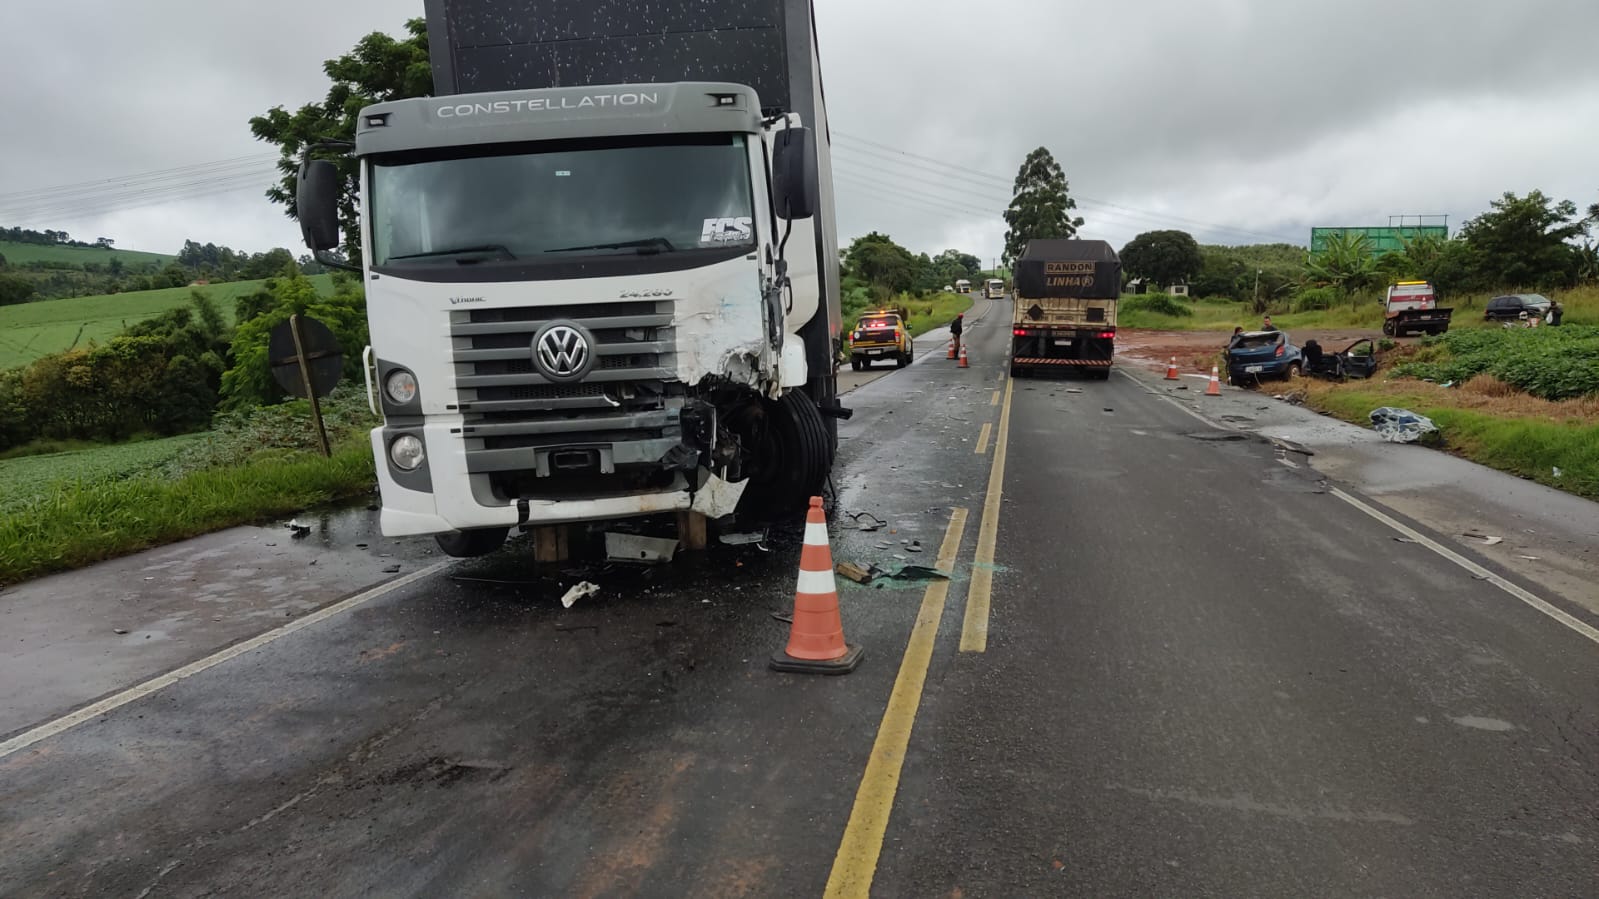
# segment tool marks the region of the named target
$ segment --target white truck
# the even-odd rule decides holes
[[[991,279],[986,282],[985,289],[985,297],[989,299],[1004,299],[1005,282],[1000,279]]]
[[[498,549],[510,531],[700,509],[714,518],[729,511],[695,499],[736,497],[739,517],[774,521],[802,509],[826,482],[836,453],[841,326],[838,259],[827,121],[811,0],[726,0],[655,4],[649,15],[599,14],[605,5],[545,0],[426,0],[435,96],[378,103],[361,111],[352,150],[359,163],[360,238],[370,329],[368,389],[385,422],[372,431],[385,535],[433,535],[451,556],[476,556]],[[333,163],[307,154],[300,171],[296,208],[307,244],[325,262],[337,261],[340,178]]]

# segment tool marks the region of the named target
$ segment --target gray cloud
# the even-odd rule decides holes
[[[1502,191],[1539,189],[1586,205],[1599,199],[1591,149],[1599,137],[1599,63],[1590,47],[1599,30],[1599,5],[1585,0],[1440,0],[1312,2],[1305,0],[1130,0],[1105,4],[950,0],[818,0],[823,60],[839,158],[841,235],[883,230],[921,251],[957,245],[988,258],[998,252],[1009,179],[1028,150],[1047,145],[1064,165],[1091,234],[1121,243],[1143,229],[1182,226],[1207,242],[1304,241],[1312,224],[1382,224],[1395,213],[1444,213],[1457,224]],[[103,3],[80,13],[59,2],[9,0],[0,50],[11,83],[28,86],[1,95],[0,194],[266,153],[248,134],[246,119],[274,104],[293,106],[320,97],[326,87],[319,65],[374,29],[397,33],[405,19],[421,12],[420,0],[228,4],[182,0],[133,4]],[[160,206],[99,212],[83,196],[59,205],[48,220],[4,221],[114,236],[124,245],[170,250],[189,235],[253,249],[294,244],[296,230],[259,194],[262,184]]]

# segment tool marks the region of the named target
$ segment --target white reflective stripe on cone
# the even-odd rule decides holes
[[[813,523],[808,522],[804,534],[804,544],[814,546],[829,546],[828,532],[825,524]]]
[[[811,594],[824,595],[836,593],[836,584],[832,571],[820,571],[800,570],[796,592],[803,594]]]

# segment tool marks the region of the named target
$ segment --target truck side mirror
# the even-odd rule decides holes
[[[773,178],[773,201],[777,215],[786,220],[804,219],[814,215],[819,191],[815,136],[809,128],[794,127],[778,132],[774,139]]]
[[[335,249],[339,243],[338,211],[337,204],[339,177],[335,164],[326,160],[307,160],[302,163],[297,179],[296,210],[304,240],[308,248],[318,253]]]

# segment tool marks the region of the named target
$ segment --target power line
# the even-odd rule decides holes
[[[247,172],[168,185],[163,185],[106,194],[98,197],[69,199],[11,206],[0,204],[0,213],[12,217],[68,217],[88,215],[197,198],[246,189],[263,189],[276,183],[277,176],[271,173]]]
[[[904,182],[910,182],[913,189],[927,192],[925,196],[934,196],[952,203],[966,203],[968,196],[974,197],[998,210],[1008,208],[1009,198],[1001,199],[991,194],[982,194],[975,190],[958,185],[921,181],[919,176],[877,167],[874,160],[868,163],[835,155],[836,170],[862,180],[880,179],[883,183],[876,186],[887,188],[905,188]],[[1134,211],[1122,211],[1094,209],[1077,209],[1080,213],[1085,211],[1094,222],[1131,227],[1147,227],[1145,221],[1165,225],[1165,220],[1143,215]],[[939,194],[936,190],[957,191],[967,196],[956,197],[947,193]],[[867,175],[855,170],[856,165],[872,173]],[[901,179],[898,183],[885,179]],[[968,215],[976,210],[967,209]]]
[[[1158,222],[1181,222],[1215,232],[1222,232],[1278,242],[1285,238],[1280,234],[1270,234],[1218,223],[1208,222],[1160,212],[1139,209],[1082,195],[1073,198],[1085,205],[1096,205],[1118,210]],[[834,131],[832,136],[844,138],[847,143],[858,143],[874,149],[879,155],[905,157],[938,166],[967,177],[977,183],[976,179],[982,179],[1013,190],[1014,181],[1000,176],[958,165],[877,142],[840,132]],[[910,165],[900,160],[901,164]]]
[[[160,170],[153,172],[51,186],[0,194],[0,203],[88,194],[125,187],[187,180],[245,168],[258,170],[276,160],[276,156],[263,156],[258,154]]]

